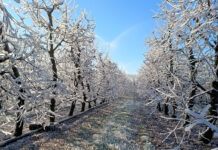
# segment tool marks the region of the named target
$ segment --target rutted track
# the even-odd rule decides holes
[[[101,109],[96,109],[91,112],[84,115],[80,118],[76,120],[69,120],[63,123],[58,125],[55,131],[38,133],[21,139],[14,143],[3,148],[6,149],[36,149],[34,150],[43,149],[86,149],[97,149],[101,150],[114,149],[133,150],[142,149],[153,149],[153,147],[148,140],[148,137],[146,133],[145,126],[143,122],[145,106],[142,101],[135,101],[132,96],[113,103],[111,103],[107,106]]]

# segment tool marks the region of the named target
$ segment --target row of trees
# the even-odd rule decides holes
[[[138,93],[140,96],[156,105],[158,110],[171,117],[179,121],[176,128],[182,128],[185,130],[185,134],[191,132],[191,129],[199,130],[202,142],[208,143],[212,140],[213,136],[218,133],[217,121],[218,115],[218,42],[217,23],[218,19],[217,12],[217,0],[201,0],[197,1],[193,0],[163,0],[160,6],[160,12],[155,16],[159,21],[161,25],[159,29],[153,32],[153,36],[146,41],[149,48],[144,63],[139,72],[137,79]]]
[[[19,137],[23,131],[24,123],[48,123],[53,126],[57,115],[58,117],[61,110],[67,115],[72,116],[75,111],[76,104],[81,103],[81,111],[84,111],[86,107],[90,108],[94,105],[108,101],[117,99],[125,94],[125,89],[130,83],[126,76],[108,57],[97,51],[97,48],[94,43],[95,37],[94,30],[95,26],[94,21],[87,18],[86,12],[82,11],[80,15],[76,15],[78,11],[73,3],[68,2],[65,0],[16,0],[10,6],[8,1],[0,1],[0,99],[0,132],[7,134],[13,134]],[[10,130],[15,127],[14,131]]]

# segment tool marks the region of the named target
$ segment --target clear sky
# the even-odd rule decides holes
[[[152,17],[158,9],[158,4],[160,4],[162,0],[78,0],[75,2],[79,5],[79,9],[83,9],[85,8],[89,16],[90,17],[95,19],[96,27],[96,31],[97,43],[99,46],[100,50],[103,50],[107,52],[113,61],[117,63],[121,69],[125,70],[126,73],[131,74],[136,74],[143,62],[144,58],[143,54],[144,54],[146,50],[144,45],[145,41],[145,38],[151,34],[155,27],[155,21]]]

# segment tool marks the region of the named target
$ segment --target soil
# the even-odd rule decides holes
[[[179,145],[182,134],[182,130],[176,131],[177,141],[173,133],[166,141],[162,142],[164,138],[169,134],[166,133],[174,128],[177,123],[176,121],[168,121],[158,116],[162,115],[157,112],[150,113],[154,111],[154,107],[146,106],[145,102],[132,97],[127,97],[117,101],[111,102],[110,104],[103,108],[95,110],[74,121],[70,120],[61,124],[56,127],[55,131],[43,132],[24,138],[3,148],[5,150],[21,149],[28,150],[26,149],[37,150],[56,150],[54,149],[79,150],[142,150],[165,149],[172,149]],[[199,142],[197,138],[191,136],[191,138],[196,140],[185,139],[184,144],[181,145],[181,149],[194,150],[194,149],[205,150],[212,148],[216,146],[210,144],[206,145]]]

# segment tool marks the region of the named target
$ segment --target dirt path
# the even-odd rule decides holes
[[[41,149],[74,149],[72,150],[78,149],[78,150],[82,149],[86,150],[91,149],[105,150],[109,149],[113,150],[118,149],[126,150],[149,149],[154,149],[148,139],[146,132],[145,126],[142,120],[146,114],[145,113],[145,105],[140,101],[135,101],[133,97],[129,97],[114,103],[110,103],[107,107],[92,112],[73,122],[69,121],[65,123],[58,126],[55,132],[45,132],[39,133],[29,137],[25,138],[5,147],[4,149],[32,149],[36,150]]]

